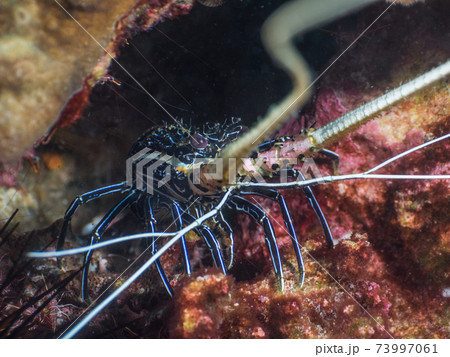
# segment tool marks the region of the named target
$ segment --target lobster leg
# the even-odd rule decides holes
[[[127,186],[126,181],[121,183],[104,187],[88,192],[76,197],[65,213],[63,224],[58,239],[57,246],[56,250],[62,250],[69,225],[73,216],[77,210],[81,205],[93,200],[97,199],[105,195],[118,192],[125,192],[131,190],[131,188]]]
[[[299,244],[297,236],[295,232],[290,214],[285,200],[283,196],[278,192],[274,190],[270,189],[262,188],[257,189],[249,190],[239,193],[242,195],[255,195],[262,196],[268,198],[277,202],[280,208],[285,225],[291,238],[294,249],[296,256],[299,272],[299,282],[300,288],[303,284],[305,275],[305,269]]]
[[[172,215],[177,227],[176,226],[177,230],[181,230],[183,227],[182,211],[179,204],[174,201],[170,202],[170,207],[172,211]],[[190,262],[187,250],[185,237],[183,236],[180,240],[180,244],[184,262],[186,274],[189,276],[191,275],[191,271]]]
[[[221,252],[220,246],[218,241],[212,232],[208,227],[204,225],[200,225],[197,229],[195,229],[196,233],[202,236],[211,251],[214,261],[216,266],[221,269],[223,274],[227,276],[227,274],[223,259]],[[193,223],[195,221],[195,217],[185,212],[183,215],[185,221],[189,224]]]
[[[214,217],[214,221],[216,222],[214,229],[217,229],[217,227],[220,227],[226,234],[230,242],[227,246],[230,252],[228,266],[227,270],[231,268],[234,260],[234,237],[233,232],[230,226],[223,216],[222,211],[218,212],[218,217]]]
[[[229,261],[226,269],[230,269],[232,266],[234,258],[234,237],[233,232],[230,226],[224,217],[222,211],[219,211],[217,216],[211,217],[215,224],[212,230],[215,240],[217,236],[225,234],[229,242],[224,242],[223,244],[228,251],[229,249]],[[203,208],[198,209],[196,208],[197,217],[200,217],[204,215]],[[221,249],[220,241],[218,243],[219,249]],[[222,255],[222,250],[220,250],[220,251]]]
[[[262,209],[256,205],[245,199],[241,197],[237,196],[233,196],[228,203],[229,206],[243,212],[247,214],[257,221],[263,227],[266,240],[266,243],[270,253],[274,268],[281,291],[284,289],[284,281],[281,261],[279,252],[273,227],[269,219]]]
[[[316,199],[312,190],[309,186],[303,186],[302,190],[309,202],[313,208],[318,218],[324,232],[327,244],[329,248],[334,248],[334,243],[331,231],[324,215]],[[292,169],[285,169],[286,174],[287,172],[287,177],[292,178],[298,179],[299,178],[303,180],[305,179],[303,175],[299,170],[290,168]],[[281,173],[277,173],[278,176]]]
[[[145,219],[146,231],[152,233],[156,231],[156,227],[155,226],[157,222],[153,214],[153,210],[151,202],[151,196],[145,201],[145,214],[146,218]],[[159,259],[157,259],[155,263],[159,274],[164,285],[168,293],[172,298],[173,294],[173,291]],[[151,250],[152,256],[157,252],[156,239],[155,237],[152,237]]]
[[[101,238],[111,222],[125,209],[138,199],[138,195],[134,189],[133,191],[111,209],[102,219],[97,225],[91,237],[91,245],[101,240]],[[87,292],[87,284],[89,269],[90,262],[93,252],[94,251],[90,251],[85,254],[84,262],[84,266],[82,278],[82,299],[84,300],[88,297]]]
[[[326,149],[322,149],[318,152],[326,156],[333,161],[333,170],[334,175],[337,175],[339,166],[340,158],[338,154],[332,151]]]
[[[325,237],[327,244],[330,249],[334,247],[334,243],[331,231],[324,215],[314,195],[312,189],[308,186],[304,186],[306,187],[302,187],[302,190],[308,200],[313,208],[319,220],[325,235]],[[305,180],[304,176],[299,170],[295,170],[298,176],[303,180]]]

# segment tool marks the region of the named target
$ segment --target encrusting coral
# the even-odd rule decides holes
[[[169,318],[171,337],[292,338],[385,338],[391,336],[398,338],[445,338],[450,335],[445,315],[449,303],[444,290],[449,286],[449,187],[447,181],[401,181],[357,180],[324,185],[314,189],[338,243],[332,251],[327,248],[314,212],[297,191],[284,191],[297,231],[301,237],[306,266],[306,279],[303,289],[297,290],[295,256],[278,207],[268,200],[258,200],[272,218],[285,263],[287,292],[277,293],[271,260],[260,229],[244,217],[238,225],[244,242],[238,241],[236,263],[232,271],[237,281],[210,270],[194,278],[185,280],[177,288]],[[322,126],[333,119],[383,93],[372,89],[371,82],[388,78],[380,88],[392,88],[404,81],[426,71],[424,63],[431,67],[448,58],[449,52],[444,40],[443,21],[430,26],[433,16],[412,18],[409,26],[398,27],[396,33],[380,30],[367,46],[364,42],[334,65],[332,72],[321,83],[313,105],[303,118]],[[378,118],[329,148],[340,155],[340,174],[364,171],[413,146],[448,132],[450,113],[450,88],[448,82],[443,81],[410,97],[380,114]],[[381,172],[449,174],[449,143],[441,143],[435,147],[423,150],[388,166]],[[303,120],[296,120],[285,126],[279,134],[290,135],[300,131]],[[368,10],[359,20],[357,27],[363,29],[373,14]],[[399,11],[391,15],[389,22],[402,19]],[[380,53],[391,53],[380,64]],[[395,51],[386,47],[385,36]],[[330,173],[322,163],[320,169]],[[402,59],[400,68],[398,57],[399,52]]]
[[[0,162],[14,164],[37,140],[43,136],[62,114],[57,125],[69,124],[79,117],[86,104],[92,87],[105,75],[111,59],[99,45],[103,46],[113,56],[117,55],[119,46],[138,29],[145,29],[166,17],[172,17],[188,11],[191,6],[189,2],[165,1],[155,5],[150,1],[123,0],[114,2],[104,1],[61,1],[61,5],[66,8],[79,24],[66,14],[56,1],[21,0],[12,2],[1,2],[0,7],[0,75],[2,79],[0,86]],[[93,41],[83,29],[89,32],[98,42]],[[67,103],[72,94],[72,99]]]
[[[52,207],[41,207],[42,202],[62,191],[62,187],[68,178],[76,174],[71,160],[66,156],[64,171],[49,170],[46,164],[39,166],[39,157],[32,148],[44,139],[49,140],[56,129],[71,125],[78,119],[89,102],[89,96],[94,86],[103,79],[112,60],[110,56],[116,57],[122,45],[137,32],[147,29],[157,23],[189,12],[193,2],[170,0],[156,2],[144,0],[98,1],[54,1],[20,0],[0,3],[0,94],[0,210],[2,217],[7,217],[17,208],[21,209],[25,225],[30,229],[51,223],[63,208],[63,204],[54,211]],[[43,185],[35,184],[40,180],[48,182]],[[56,175],[52,178],[46,176],[49,172]],[[25,179],[33,174],[35,180]],[[84,30],[88,31],[95,39],[94,41]],[[18,187],[22,188],[20,193],[15,193]],[[69,16],[62,7],[70,13],[74,19]],[[24,169],[22,161],[27,161]],[[58,197],[56,201],[63,202]],[[33,167],[29,168],[28,161]]]
[[[229,217],[235,232],[235,263],[227,277],[215,269],[202,266],[210,252],[197,240],[190,240],[189,252],[196,270],[191,278],[183,277],[178,246],[169,251],[162,260],[175,291],[174,299],[168,299],[154,268],[144,275],[78,336],[218,338],[387,338],[445,338],[449,336],[447,316],[449,279],[448,272],[449,250],[448,183],[444,181],[386,181],[360,180],[321,185],[314,189],[337,242],[333,250],[326,248],[322,230],[312,210],[299,191],[284,191],[302,247],[306,268],[306,280],[302,289],[297,288],[298,273],[294,253],[278,207],[267,200],[258,201],[270,215],[277,235],[284,266],[286,285],[284,293],[278,291],[269,254],[260,228],[244,216]],[[423,5],[393,8],[361,42],[338,61],[318,85],[313,103],[305,110],[302,118],[294,118],[278,135],[293,135],[300,132],[305,118],[321,126],[342,114],[435,66],[449,57],[445,15],[449,5],[444,1],[430,1],[436,8]],[[340,155],[340,173],[361,172],[415,145],[448,132],[450,114],[448,81],[441,81],[385,111],[376,119],[330,148]],[[55,299],[28,328],[16,333],[26,337],[52,335],[81,312],[84,306],[78,299],[80,287],[79,279],[74,279],[59,299]],[[383,172],[403,174],[449,174],[449,144],[442,142],[402,159],[385,168]],[[93,261],[97,271],[90,276],[90,292],[95,296],[120,274],[127,247],[111,252],[96,251]],[[332,31],[340,49],[345,48],[387,5],[383,4],[362,12],[350,21],[336,24]],[[53,260],[33,261],[35,275],[24,275],[17,287],[27,286],[27,293],[34,296],[45,283],[49,284],[68,275],[60,271]],[[57,157],[51,155],[43,159],[54,176],[76,176],[76,169],[65,163],[65,156]],[[58,234],[59,222],[37,233],[47,244]],[[65,271],[74,272],[80,265],[79,257],[64,258]],[[7,294],[22,304],[29,298],[11,287]],[[316,159],[320,169],[331,173],[331,164],[326,160]],[[6,254],[2,261],[1,278],[12,264]],[[17,308],[11,301],[4,300],[9,312]],[[69,240],[66,248],[80,244]],[[57,169],[62,161],[64,170]]]
[[[425,0],[387,0],[387,1],[392,3],[394,2],[399,4],[408,5],[409,5],[420,2],[425,2]]]

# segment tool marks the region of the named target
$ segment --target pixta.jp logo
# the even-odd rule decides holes
[[[133,187],[134,182],[136,190],[144,191],[151,195],[153,194],[154,187],[154,171],[163,164],[171,161],[172,157],[168,155],[164,155],[160,152],[156,151],[152,151],[148,148],[143,149],[126,160],[126,181],[128,186]],[[165,169],[165,174],[163,178],[158,180],[156,184],[156,188],[160,188],[171,180],[171,166],[167,165]]]
[[[265,165],[265,160],[261,158],[255,160],[248,158],[243,158],[239,160],[232,158],[225,159],[219,158],[196,158],[190,168],[192,175],[188,175],[187,179],[194,185],[200,185],[202,181],[215,182],[222,182],[223,176],[223,161],[228,159],[229,177],[228,185],[234,185],[238,182],[250,182],[266,183],[266,178],[261,173],[266,172]],[[126,181],[128,186],[133,187],[140,191],[153,195],[154,190],[160,188],[168,183],[171,179],[171,170],[174,165],[175,158],[171,156],[157,151],[153,151],[149,148],[145,148],[126,160]],[[286,183],[294,179],[299,180],[322,177],[321,173],[312,158],[305,159],[300,167],[297,159],[289,158],[284,159],[278,158],[280,165],[278,173],[278,179],[280,183]],[[244,176],[237,174],[237,167],[243,167]],[[210,166],[208,171],[202,172],[201,168],[206,165]],[[159,168],[157,178],[155,183],[155,171]],[[166,164],[163,172],[159,166]],[[298,168],[295,170],[289,170],[294,167]],[[298,173],[292,176],[292,172]]]

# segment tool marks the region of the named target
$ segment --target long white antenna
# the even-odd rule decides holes
[[[312,144],[317,150],[329,145],[345,135],[373,118],[373,115],[383,110],[398,101],[429,85],[438,80],[445,77],[450,74],[450,60],[399,87],[348,113],[320,128],[308,135],[312,140]]]

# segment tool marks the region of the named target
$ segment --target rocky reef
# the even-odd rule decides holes
[[[336,247],[329,251],[314,212],[297,191],[283,191],[294,218],[295,227],[301,238],[307,273],[304,288],[298,289],[295,256],[278,206],[267,200],[257,200],[272,219],[285,262],[286,292],[278,292],[269,253],[265,245],[261,228],[245,217],[238,217],[238,226],[243,238],[237,245],[236,265],[232,271],[234,279],[209,270],[195,278],[185,279],[177,289],[170,314],[170,336],[188,338],[388,338],[447,338],[449,333],[447,320],[450,252],[449,248],[449,186],[447,181],[356,180],[323,185],[314,189],[336,240]],[[374,81],[386,83],[382,88],[392,88],[426,70],[422,66],[436,65],[450,54],[448,46],[442,45],[438,26],[432,33],[427,23],[417,24],[417,32],[413,35],[409,27],[397,28],[395,33],[386,29],[380,30],[368,40],[343,58],[320,84],[312,107],[299,119],[294,118],[277,135],[292,135],[300,131],[305,122],[317,121],[318,128],[361,104],[384,93],[373,88]],[[329,148],[340,155],[339,174],[362,172],[414,146],[449,132],[450,109],[448,81],[443,81],[404,100],[380,114],[375,119]],[[414,174],[425,173],[446,174],[450,172],[448,142],[442,142],[391,164],[379,173]],[[418,34],[427,41],[441,44],[424,52],[423,42],[408,42]],[[331,174],[331,165],[321,158],[317,162],[322,174]],[[359,18],[358,28],[362,30],[373,13],[367,12]],[[350,35],[344,32],[337,35],[338,40]],[[379,63],[382,46],[385,58]],[[395,21],[397,14],[393,13],[389,21]]]
[[[69,126],[80,117],[88,103],[92,88],[105,77],[112,58],[117,56],[122,45],[137,32],[145,30],[162,21],[187,13],[193,4],[189,1],[142,1],[126,0],[112,2],[104,1],[52,1],[21,0],[0,3],[0,94],[0,210],[6,218],[17,206],[25,216],[34,218],[24,220],[29,223],[39,217],[41,222],[37,225],[30,224],[30,228],[38,227],[53,222],[55,215],[42,213],[47,209],[41,209],[42,195],[32,192],[37,181],[46,180],[48,168],[45,162],[37,164],[41,157],[33,148],[43,141],[47,143],[58,128]],[[73,174],[71,163],[66,161],[66,174]],[[26,180],[26,176],[38,173],[40,167],[41,175],[35,175],[30,183]],[[50,179],[55,187],[61,187],[62,181]],[[16,195],[17,187],[26,188]]]
[[[156,5],[151,2],[127,0],[113,2],[99,1],[37,1],[24,0],[2,3],[0,10],[0,66],[2,81],[1,86],[0,109],[2,113],[0,124],[0,143],[1,162],[6,163],[14,163],[40,138],[44,135],[60,116],[57,126],[66,125],[79,117],[86,104],[92,87],[104,76],[111,61],[111,56],[117,56],[119,47],[137,31],[146,29],[165,18],[174,17],[189,10],[190,2],[163,1]]]
[[[267,200],[257,199],[273,221],[282,257],[286,283],[285,292],[279,292],[261,228],[244,215],[232,215],[228,218],[235,232],[235,262],[228,277],[209,267],[211,261],[208,249],[195,237],[189,237],[189,251],[196,271],[190,279],[184,276],[178,247],[171,249],[162,261],[175,291],[174,299],[168,299],[154,268],[147,273],[81,333],[79,337],[268,338],[427,338],[448,338],[449,236],[448,181],[358,180],[313,187],[336,240],[335,249],[327,249],[322,230],[312,209],[299,191],[284,191],[302,247],[306,269],[304,288],[298,288],[298,271],[293,250],[278,207]],[[278,5],[273,1],[260,15],[250,2],[236,4],[231,1],[218,8],[194,7],[188,16],[165,22],[146,34],[137,35],[132,45],[122,47],[120,61],[164,102],[177,117],[191,117],[198,123],[241,115],[248,125],[289,90],[289,83],[281,72],[277,72],[260,47],[248,47],[257,37],[260,22]],[[123,180],[124,163],[130,145],[145,127],[167,120],[134,88],[118,66],[112,65],[104,84],[92,89],[89,104],[77,122],[63,128],[58,124],[49,145],[36,148],[38,174],[30,164],[3,178],[15,181],[0,201],[5,207],[0,218],[4,219],[20,204],[28,207],[19,219],[28,229],[41,227],[30,236],[16,233],[5,239],[6,231],[0,237],[0,279],[4,283],[21,257],[21,246],[27,244],[26,250],[54,246],[65,208],[77,193]],[[318,127],[447,60],[450,54],[446,14],[450,9],[445,0],[430,0],[407,7],[393,7],[317,83],[315,96],[299,117],[294,117],[277,135],[295,135],[316,120]],[[449,84],[443,80],[386,110],[371,122],[329,148],[340,155],[340,174],[362,172],[407,149],[449,131]],[[0,335],[12,337],[55,337],[87,307],[79,298],[79,278],[69,279],[66,286],[40,311],[44,298],[33,302],[33,297],[50,289],[46,298],[82,265],[78,256],[63,259],[63,271],[54,260],[33,261],[0,294]],[[378,4],[304,37],[298,45],[306,54],[314,70],[319,73],[386,8],[386,4]],[[449,174],[449,143],[441,142],[398,161],[383,169],[383,173],[410,174]],[[95,252],[89,292],[94,297],[115,280],[141,249],[137,246]],[[85,206],[73,223],[76,234],[111,208],[111,201]],[[137,47],[190,104],[185,101],[157,76],[136,54],[133,46]],[[122,235],[141,226],[131,218],[112,225],[111,235]],[[322,172],[330,173],[333,165],[321,156],[315,161]],[[86,106],[86,102],[74,102],[70,113],[80,113]],[[66,248],[81,245],[81,240],[69,239]],[[9,316],[22,309],[15,321]],[[227,49],[227,54],[216,52],[218,47]],[[127,18],[129,10],[118,12]],[[113,286],[123,283],[123,276]]]

